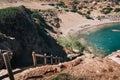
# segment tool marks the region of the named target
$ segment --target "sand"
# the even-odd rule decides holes
[[[60,14],[58,15],[61,20],[62,21],[60,25],[61,25],[60,29],[63,34],[61,35],[63,36],[67,36],[69,34],[73,34],[81,31],[92,30],[100,29],[102,27],[97,25],[100,25],[108,23],[111,23],[120,22],[120,18],[119,20],[112,20],[108,19],[100,20],[95,19],[93,20],[87,19],[81,15],[80,15],[76,13],[68,12],[66,13]]]

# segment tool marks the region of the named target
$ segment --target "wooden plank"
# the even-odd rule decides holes
[[[12,72],[12,68],[10,63],[10,59],[8,55],[8,52],[4,52],[6,53],[3,53],[3,58],[6,68],[7,69],[10,80],[15,80]]]
[[[51,56],[46,56],[47,58],[51,58]]]
[[[37,65],[36,56],[35,52],[32,53],[33,61],[34,66],[36,66]]]
[[[38,54],[34,54],[38,57],[40,57],[44,58],[44,55]],[[51,58],[51,56],[46,56],[46,58]]]
[[[35,56],[40,57],[44,57],[44,55],[39,54],[35,54]]]
[[[47,62],[46,53],[45,55],[44,53],[44,63],[46,66]]]
[[[58,57],[53,57],[53,59],[56,59]]]
[[[56,55],[55,62],[57,65],[57,57]]]

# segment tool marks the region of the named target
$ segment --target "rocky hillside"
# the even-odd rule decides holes
[[[64,51],[63,51],[62,47],[59,46],[53,38],[49,35],[48,34],[46,30],[52,30],[52,27],[48,26],[44,20],[42,18],[38,20],[42,23],[39,25],[35,23],[34,24],[35,14],[33,12],[27,9],[23,6],[22,6],[14,8],[12,7],[4,9],[2,9],[0,11],[0,49],[7,50],[9,50],[13,52],[12,64],[14,67],[19,66],[24,66],[32,64],[32,51],[43,54],[43,53],[47,53],[48,55],[53,54],[55,56],[61,56],[65,55]],[[39,16],[40,18],[40,15]]]
[[[94,55],[90,54],[84,55],[73,60],[68,62],[61,63],[58,65],[46,65],[46,66],[30,68],[22,72],[15,75],[15,79],[18,80],[22,80],[20,79],[25,80],[120,80],[120,75],[119,77],[120,70],[119,72],[120,66],[120,64],[116,63],[118,62],[113,60],[117,59],[116,60],[118,59],[119,61],[120,58],[118,57],[120,52],[116,52],[111,55],[104,58],[96,57]],[[114,58],[114,59],[111,58],[115,57]]]

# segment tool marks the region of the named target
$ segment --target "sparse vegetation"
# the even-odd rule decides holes
[[[77,6],[79,3],[79,1],[75,0],[70,3],[72,7],[71,13],[72,12],[77,12],[78,10],[78,6]]]
[[[61,1],[57,3],[57,6],[64,7],[65,5],[65,3]]]
[[[45,0],[49,2],[51,0]]]
[[[76,49],[80,51],[81,53],[84,49],[83,44],[82,46],[78,38],[72,35],[70,35],[66,38],[64,37],[60,38],[57,40],[59,44],[63,46],[64,47],[65,47],[70,50],[73,51],[71,50]]]
[[[62,73],[56,76],[57,77],[50,79],[53,80],[79,80],[79,78],[77,78],[67,73]]]
[[[58,75],[54,78],[51,80],[66,80],[70,79],[70,75],[66,73],[62,73]]]
[[[79,4],[80,2],[76,0],[73,0],[70,4],[73,6]]]
[[[70,73],[61,73],[59,74],[55,77],[50,80],[95,80],[91,78],[90,77],[84,76],[80,77],[82,76],[78,77],[74,76],[69,74]]]

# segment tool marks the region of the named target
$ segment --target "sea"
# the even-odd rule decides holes
[[[120,50],[120,23],[113,23],[108,25],[103,25],[105,26],[97,30],[91,32],[84,37],[84,38],[88,43],[90,45],[93,47],[94,47],[96,53],[99,52],[97,53],[101,52],[101,54],[107,55],[111,54],[111,53],[116,51],[119,50]]]

